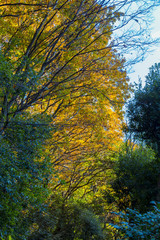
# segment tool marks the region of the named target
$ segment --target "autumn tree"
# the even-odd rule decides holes
[[[43,103],[44,111],[50,107],[54,107],[53,119],[62,104],[63,99],[70,95],[71,91],[76,93],[78,88],[82,95],[82,93],[97,91],[98,78],[91,78],[86,82],[84,76],[96,74],[101,68],[104,77],[106,75],[107,63],[114,63],[114,58],[111,53],[116,46],[134,46],[142,45],[137,38],[137,29],[133,33],[133,37],[129,32],[129,39],[126,34],[111,41],[111,35],[114,30],[118,29],[122,29],[123,26],[146,13],[155,2],[145,2],[137,1],[137,7],[131,14],[126,6],[134,5],[133,1],[120,1],[116,4],[111,1],[107,2],[103,0],[97,2],[93,0],[87,2],[83,0],[79,1],[45,1],[41,2],[37,1],[13,2],[11,0],[7,2],[1,0],[0,9],[2,30],[0,36],[2,56],[2,61],[7,69],[2,71],[1,114],[1,131],[3,131],[14,116],[24,111],[34,105]],[[122,89],[126,89],[126,85],[124,81]],[[118,26],[114,24],[119,22],[115,20],[120,20]],[[93,80],[97,82],[95,86]],[[119,90],[121,85],[117,85]],[[113,83],[116,85],[115,78]]]
[[[119,142],[122,136],[121,128],[123,116],[122,106],[129,96],[129,87],[125,69],[125,59],[119,54],[119,50],[144,49],[151,41],[141,34],[145,28],[133,28],[133,31],[126,31],[126,25],[130,28],[134,24],[141,25],[145,15],[152,7],[156,5],[156,1],[136,1],[121,0],[117,2],[103,0],[99,1],[91,0],[87,1],[83,0],[78,1],[72,0],[41,1],[35,0],[31,2],[27,0],[23,1],[2,1],[0,5],[0,46],[1,50],[0,57],[0,126],[1,136],[4,142],[5,136],[15,128],[15,136],[17,131],[17,146],[16,151],[13,143],[9,143],[9,148],[14,158],[25,162],[28,153],[24,151],[24,159],[20,153],[26,142],[36,144],[40,134],[43,136],[44,128],[51,130],[52,139],[45,137],[38,147],[44,152],[36,159],[37,149],[33,149],[30,158],[38,164],[45,159],[44,154],[50,157],[52,166],[58,174],[54,174],[48,179],[42,174],[42,184],[44,188],[49,185],[50,189],[58,191],[67,199],[76,191],[83,187],[84,193],[94,188],[95,179],[104,178],[104,174],[109,166],[106,160],[106,153],[114,148],[115,143]],[[43,129],[43,131],[31,139],[26,138],[34,132],[34,128]],[[22,134],[22,146],[18,134],[20,130]],[[116,35],[116,31],[123,29],[122,33]],[[7,141],[14,141],[10,134]],[[30,114],[28,118],[23,119],[24,114]],[[19,171],[27,171],[25,167]],[[18,188],[20,182],[16,179]],[[86,190],[84,186],[90,186]],[[29,187],[29,183],[27,183],[27,190]],[[5,156],[6,161],[10,160]],[[19,126],[23,126],[21,130]]]

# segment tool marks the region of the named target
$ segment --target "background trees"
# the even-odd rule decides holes
[[[152,146],[158,153],[159,155],[160,151],[160,119],[159,121],[160,110],[159,105],[160,107],[160,64],[156,64],[150,68],[150,71],[146,78],[146,82],[144,88],[140,87],[135,93],[134,99],[129,103],[128,110],[128,121],[129,131],[133,132],[136,136],[143,140],[148,144]]]
[[[159,158],[160,150],[160,126],[159,117],[160,113],[159,108],[160,98],[159,100],[160,92],[160,74],[159,70],[160,68],[160,64],[155,64],[155,66],[152,66],[148,75],[146,78],[146,83],[144,87],[145,88],[140,88],[136,91],[134,99],[129,103],[128,110],[128,121],[129,131],[135,134],[140,139],[144,140],[145,143],[148,144],[154,148],[157,153],[157,154]],[[158,189],[159,193],[160,186],[159,181],[160,183],[159,176],[157,182]],[[159,202],[160,197],[158,192],[157,199]]]
[[[150,204],[151,200],[159,200],[159,125],[160,127],[159,119],[160,111],[159,113],[160,79],[160,64],[156,64],[151,67],[149,73],[146,77],[146,82],[143,88],[140,84],[136,89],[134,97],[129,101],[127,112],[128,130],[132,135],[133,139],[139,138],[139,145],[141,141],[146,145],[148,145],[154,149],[157,155],[154,156],[153,152],[148,149],[143,147],[139,148],[131,146],[130,148],[126,148],[125,152],[119,158],[116,170],[115,169],[116,176],[116,180],[113,185],[117,192],[120,199],[126,198],[128,207],[135,208],[140,210],[138,211],[146,211]],[[122,207],[126,208],[125,203],[122,203]],[[122,194],[122,197],[119,196]]]
[[[117,161],[114,168],[115,177],[114,182],[112,179],[112,187],[114,191],[112,191],[112,196],[114,200],[117,204],[119,210],[124,210],[125,212],[127,208],[136,209],[141,212],[145,212],[150,209],[151,205],[151,201],[156,201],[158,192],[157,179],[159,175],[159,164],[156,158],[155,154],[153,150],[149,148],[140,146],[128,146],[130,145],[124,147],[124,149],[120,151]]]
[[[128,130],[132,135],[135,140],[137,137],[139,143],[143,142],[143,148],[133,148],[127,149],[125,154],[121,155],[116,165],[117,166],[115,170],[116,178],[112,185],[118,199],[118,203],[120,208],[125,210],[125,213],[117,214],[122,218],[120,225],[115,225],[115,228],[119,230],[119,234],[122,239],[127,238],[136,239],[151,238],[159,239],[159,226],[155,222],[159,223],[159,214],[160,184],[159,145],[159,119],[160,111],[159,113],[160,70],[160,64],[156,64],[151,67],[149,73],[146,77],[146,82],[144,88],[140,84],[135,92],[134,98],[130,100],[127,113],[128,119]],[[151,146],[155,153],[150,149],[148,153],[146,146]],[[145,214],[140,214],[141,211]],[[132,208],[130,210],[126,207]],[[138,208],[138,211],[134,210]]]

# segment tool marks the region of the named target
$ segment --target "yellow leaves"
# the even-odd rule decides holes
[[[113,8],[99,5],[96,1],[91,0],[87,1],[78,1],[74,0],[66,1],[61,0],[57,1],[32,1],[26,0],[22,2],[16,1],[8,0],[8,4],[13,4],[0,7],[1,13],[8,14],[8,16],[0,18],[2,29],[0,33],[1,42],[3,44],[3,52],[7,51],[12,60],[20,60],[15,63],[15,73],[19,67],[21,73],[27,74],[29,68],[33,67],[33,72],[38,78],[35,88],[26,92],[23,101],[25,106],[29,104],[29,111],[33,114],[40,114],[47,113],[53,120],[52,125],[53,129],[52,136],[52,140],[46,143],[46,152],[52,156],[52,164],[59,173],[61,179],[66,181],[62,188],[70,191],[86,184],[90,185],[92,182],[92,177],[98,176],[103,164],[101,159],[98,164],[95,156],[104,156],[115,150],[115,146],[122,138],[121,122],[122,116],[121,110],[128,93],[128,85],[125,71],[122,71],[124,62],[116,53],[109,44],[111,38],[113,22],[108,19],[114,18]],[[52,179],[51,186],[59,184],[59,179]],[[26,76],[26,83],[34,81],[34,77]],[[121,13],[116,13],[115,18],[119,18]],[[10,17],[9,14],[18,15]],[[12,89],[17,89],[14,84]],[[22,100],[18,98],[17,102]]]

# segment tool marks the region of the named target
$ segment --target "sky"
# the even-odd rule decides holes
[[[148,73],[149,72],[149,68],[156,63],[159,63],[160,61],[160,44],[157,45],[152,47],[153,50],[146,55],[146,57],[143,62],[140,62],[134,65],[132,73],[128,74],[131,82],[134,83],[134,82],[138,83],[138,79],[141,78],[142,82],[142,85],[144,85],[145,81],[145,77]],[[154,20],[151,26],[152,26],[152,30],[151,34],[153,38],[159,37],[160,39],[160,7],[155,8],[153,15],[154,19]]]

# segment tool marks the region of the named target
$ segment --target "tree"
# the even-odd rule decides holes
[[[145,88],[139,88],[135,93],[134,99],[129,103],[128,108],[128,130],[133,133],[146,143],[153,147],[156,151],[158,155],[159,158],[160,156],[160,121],[159,117],[160,113],[160,64],[156,64],[150,68],[150,72],[146,78],[146,83],[144,87]],[[157,198],[158,202],[160,199],[160,177],[158,177],[157,183],[159,191]]]
[[[3,28],[0,32],[0,87],[0,135],[5,144],[2,158],[7,165],[15,161],[23,165],[22,170],[18,164],[19,171],[26,176],[22,184],[22,193],[30,196],[31,188],[35,188],[33,192],[37,197],[37,202],[41,202],[39,198],[48,184],[50,188],[62,185],[69,179],[67,186],[63,192],[68,197],[76,190],[85,186],[103,170],[102,165],[104,161],[96,161],[101,156],[106,142],[108,149],[112,148],[115,141],[121,137],[122,107],[128,96],[129,87],[125,69],[125,61],[117,52],[116,47],[125,49],[134,46],[142,48],[141,42],[145,46],[149,43],[141,36],[141,40],[137,37],[141,34],[141,30],[132,31],[132,35],[123,34],[112,41],[112,33],[128,24],[144,16],[156,2],[152,1],[137,1],[138,5],[133,12],[128,11],[135,1],[120,0],[114,5],[114,1],[76,0],[41,1],[37,0],[32,1],[26,0],[22,2],[10,0],[6,2],[2,0],[0,6],[0,24]],[[52,158],[52,165],[61,175],[58,184],[54,177],[46,179],[46,175],[42,163],[46,164],[46,155]],[[29,158],[37,170],[36,175],[40,174],[41,180],[35,183],[33,167],[28,171]],[[19,195],[19,180],[16,174],[15,193]],[[4,193],[4,202],[9,202],[10,196]],[[52,128],[52,141],[47,130]],[[8,218],[6,221],[11,229],[13,225]],[[13,223],[19,222],[15,218],[13,213]],[[7,172],[5,172],[6,182],[9,178]],[[24,208],[20,203],[20,214]],[[95,152],[99,154],[98,158],[94,158]],[[9,166],[9,175],[11,175],[12,168]],[[37,187],[42,190],[38,195]],[[7,151],[12,154],[5,155]],[[26,114],[30,116],[25,118]],[[45,137],[46,133],[49,138]]]
[[[1,197],[1,206],[2,236],[10,233],[17,238],[22,234],[22,238],[28,233],[28,228],[22,233],[20,216],[25,212],[30,211],[32,207],[37,206],[37,211],[41,210],[40,204],[46,201],[45,195],[48,191],[48,183],[51,183],[48,172],[50,168],[53,172],[56,165],[56,157],[61,158],[63,155],[63,149],[67,149],[66,138],[67,126],[68,120],[72,119],[79,108],[82,113],[82,106],[89,104],[93,104],[100,94],[104,96],[104,91],[102,86],[107,67],[110,68],[109,78],[113,78],[115,70],[116,75],[120,75],[115,84],[123,82],[122,89],[107,99],[109,103],[113,101],[119,96],[119,100],[123,100],[128,95],[128,85],[125,71],[120,71],[119,69],[123,63],[119,56],[107,45],[110,40],[111,28],[115,20],[119,18],[116,11],[110,6],[100,5],[95,1],[58,1],[52,2],[44,1],[44,3],[37,1],[30,3],[30,1],[21,2],[9,1],[10,2],[1,1],[0,8],[2,30],[0,34],[1,53],[0,54],[0,78],[1,82],[0,97],[0,128],[2,141],[1,156],[2,161],[1,174],[2,183],[0,188],[4,193]],[[47,137],[50,138],[49,131],[52,125],[52,132],[61,154],[56,149],[55,156],[52,160],[53,164],[49,164],[48,156],[52,147],[56,147],[54,143],[44,151]],[[64,166],[68,160],[65,153],[65,158],[62,158]],[[69,141],[73,143],[69,150],[75,149],[71,136]],[[117,108],[122,109],[122,104],[117,102]],[[64,145],[61,144],[60,137],[64,140]],[[87,111],[84,110],[84,116],[87,116]],[[75,131],[73,125],[70,131]],[[89,128],[86,134],[91,134]],[[101,24],[101,33],[98,25]],[[78,137],[77,144],[81,140]],[[123,91],[125,97],[121,96]],[[71,115],[68,114],[71,108]],[[83,130],[86,122],[87,119],[83,125]],[[94,123],[96,118],[94,113]],[[79,153],[82,148],[78,148]],[[88,122],[92,124],[93,120]],[[60,170],[60,163],[58,170]]]
[[[11,0],[6,2],[2,0],[0,5],[1,21],[2,30],[0,36],[0,41],[2,53],[1,62],[5,62],[6,68],[2,72],[1,113],[1,131],[3,132],[15,115],[19,114],[33,106],[42,104],[44,111],[52,106],[57,106],[53,115],[55,118],[59,109],[63,104],[63,98],[69,96],[70,93],[77,90],[84,94],[95,91],[101,91],[98,86],[93,83],[94,77],[97,72],[101,70],[103,76],[107,76],[105,70],[112,66],[115,61],[112,54],[116,46],[127,48],[132,47],[134,42],[134,48],[139,45],[142,49],[148,42],[143,42],[143,35],[139,38],[142,28],[134,30],[128,35],[124,34],[111,42],[111,36],[112,32],[125,26],[136,19],[140,23],[146,13],[152,7],[156,5],[156,1],[137,1],[137,6],[134,11],[130,12],[131,6],[135,1],[120,0],[116,5],[111,1],[99,1],[91,0],[86,2],[85,0],[77,1],[71,0],[64,1],[62,0],[49,2],[45,1],[41,2],[37,0],[31,3],[27,0],[24,2],[16,2]],[[115,85],[119,88],[126,89],[126,83],[121,84],[114,79]],[[91,79],[86,82],[86,76],[93,74]],[[114,24],[120,20],[118,25]],[[7,86],[5,83],[7,78]]]
[[[132,31],[132,38],[130,32],[127,38],[127,32],[121,36],[114,35],[114,41],[110,41],[113,32],[124,27],[135,19],[140,22],[140,18],[154,6],[156,2],[150,1],[146,1],[145,6],[143,1],[137,1],[138,4],[134,11],[130,12],[127,6],[134,5],[134,1],[120,1],[116,4],[111,1],[87,1],[83,0],[79,1],[54,1],[50,2],[46,1],[42,3],[38,1],[15,2],[11,0],[8,2],[3,1],[0,6],[1,16],[1,26],[4,26],[0,36],[1,42],[1,75],[2,80],[1,103],[1,134],[9,127],[9,123],[14,120],[15,116],[24,112],[29,111],[35,114],[41,112],[41,114],[46,113],[52,117],[53,137],[55,140],[50,148],[53,149],[53,160],[56,164],[64,159],[63,166],[70,158],[73,163],[73,156],[85,152],[88,148],[88,155],[103,151],[105,145],[109,148],[113,148],[113,142],[120,138],[121,133],[122,107],[129,95],[128,79],[124,70],[125,60],[119,56],[116,47],[132,47],[134,42],[134,47],[141,45],[137,37],[142,31]],[[64,143],[62,147],[62,143],[59,139],[63,139]],[[80,137],[76,134],[81,132]],[[86,169],[90,169],[87,164]],[[93,164],[92,171],[95,169]],[[143,38],[141,35],[141,42]]]
[[[128,125],[129,131],[134,133],[135,135],[136,136],[143,140],[148,144],[155,148],[159,155],[160,153],[160,121],[159,117],[160,113],[160,64],[156,64],[150,68],[150,71],[146,78],[146,82],[144,87],[139,87],[135,93],[134,99],[129,102],[127,114],[128,118]]]
[[[119,210],[126,211],[127,208],[136,209],[141,212],[145,212],[150,209],[150,202],[155,201],[158,193],[157,180],[159,173],[159,164],[155,156],[154,151],[150,148],[139,146],[128,146],[121,150],[118,156],[117,162],[115,162],[114,173],[116,178],[111,182],[112,190],[112,199],[117,205]],[[110,195],[106,194],[106,198],[108,195],[108,200]]]

